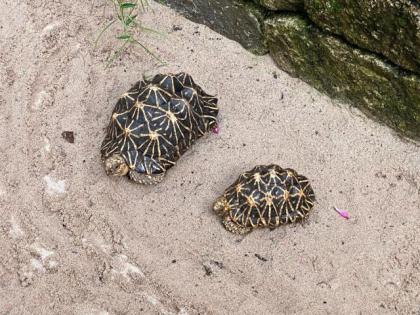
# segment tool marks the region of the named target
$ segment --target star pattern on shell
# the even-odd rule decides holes
[[[276,165],[256,166],[251,170],[240,175],[238,179],[230,186],[226,189],[222,197],[217,200],[222,200],[223,206],[222,214],[225,220],[225,226],[228,224],[227,228],[234,227],[246,229],[260,227],[268,227],[273,228],[283,224],[292,223],[305,218],[313,207],[315,200],[315,196],[308,179],[292,169],[283,169]],[[218,205],[218,201],[215,205],[215,210],[219,212]]]
[[[113,155],[121,155],[131,171],[151,175],[164,172],[175,164],[181,155],[199,138],[217,126],[217,117],[218,113],[217,98],[207,94],[193,80],[191,76],[185,73],[176,74],[158,74],[150,81],[140,81],[120,97],[112,113],[109,125],[106,130],[106,136],[101,147],[101,155],[104,160]]]

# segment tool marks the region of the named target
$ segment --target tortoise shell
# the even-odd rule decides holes
[[[144,183],[152,183],[157,177],[159,182],[166,170],[172,167],[183,153],[199,138],[209,131],[217,126],[217,117],[218,113],[217,98],[207,94],[193,80],[191,76],[185,73],[176,74],[158,74],[151,81],[143,80],[136,83],[132,88],[122,95],[116,104],[106,131],[106,136],[101,147],[101,153],[108,174],[117,175],[124,175],[128,173],[130,177],[136,181]]]
[[[217,199],[214,206],[214,210],[223,217],[223,223],[228,230],[235,233],[245,233],[256,227],[268,227],[272,228],[277,227],[282,224],[291,223],[305,218],[313,207],[315,200],[314,192],[308,180],[305,176],[297,174],[296,170],[290,169],[283,169],[275,164],[256,166],[251,170],[240,175],[238,179],[230,186],[226,189],[223,195]]]

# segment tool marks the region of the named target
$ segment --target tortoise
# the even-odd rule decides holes
[[[222,196],[216,199],[213,209],[218,215],[222,216],[222,220],[223,224],[228,231],[237,234],[245,234],[258,227],[264,227],[275,228],[282,224],[292,223],[305,218],[313,207],[315,200],[314,192],[308,180],[305,176],[297,174],[295,170],[289,168],[283,169],[279,166],[274,164],[268,165],[258,165],[249,171],[242,173],[234,183],[226,189]]]
[[[145,184],[157,184],[163,180],[166,170],[175,165],[177,161],[197,139],[201,137],[209,131],[217,128],[217,117],[218,113],[217,98],[204,92],[202,88],[194,82],[191,76],[184,72],[174,74],[157,74],[151,79],[144,79],[138,82],[130,89],[120,97],[115,106],[101,146],[101,156],[105,166],[105,170],[108,175],[121,176],[127,175],[135,182]]]

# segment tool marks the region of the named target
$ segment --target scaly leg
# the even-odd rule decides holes
[[[245,234],[249,233],[252,229],[251,227],[246,227],[242,226],[237,223],[233,222],[229,215],[227,215],[223,218],[222,222],[226,229],[231,232],[235,234]]]
[[[136,172],[137,171],[130,170],[129,173],[129,177],[135,182],[141,184],[150,185],[154,185],[159,183],[163,180],[165,173],[166,172],[154,175],[156,174],[149,175]]]
[[[137,152],[133,151],[130,151],[129,154],[133,154],[133,157],[130,157],[131,159],[136,161],[135,168],[129,171],[129,176],[134,182],[142,184],[151,185],[160,183],[163,179],[166,171],[162,164],[158,161],[148,156],[137,156]]]

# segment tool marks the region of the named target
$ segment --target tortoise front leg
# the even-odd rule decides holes
[[[228,213],[227,215],[224,216],[222,222],[226,230],[235,234],[245,234],[249,233],[252,229],[251,227],[245,227],[240,225],[232,220]]]
[[[163,179],[165,175],[165,172],[158,174],[154,174],[148,175],[143,173],[139,173],[133,170],[129,170],[129,177],[135,182],[141,184],[150,185],[154,185],[160,183]]]
[[[129,176],[134,182],[142,184],[151,185],[160,183],[163,179],[165,175],[166,171],[159,161],[156,160],[147,156],[140,156],[142,157],[137,157],[134,169],[129,170]]]

